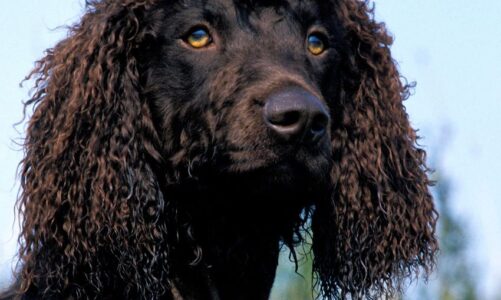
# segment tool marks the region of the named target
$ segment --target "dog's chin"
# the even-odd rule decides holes
[[[281,184],[286,184],[288,183],[294,185],[300,182],[310,182],[308,181],[318,182],[326,179],[329,175],[329,164],[326,162],[321,162],[312,160],[305,164],[295,161],[280,161],[260,161],[252,163],[244,162],[235,162],[220,174],[230,176],[235,178],[242,177],[242,178],[259,176],[263,180],[270,183]]]
[[[330,183],[330,173],[332,162],[323,156],[302,155],[298,153],[295,157],[285,157],[281,159],[275,158],[258,158],[233,161],[224,168],[218,170],[214,176],[228,178],[233,184],[242,188],[246,188],[251,189],[253,193],[259,193],[261,189],[265,193],[274,190],[305,192],[310,192],[313,190],[325,189]]]
[[[276,176],[279,179],[286,179],[289,177],[305,176],[319,180],[323,179],[328,176],[332,165],[332,162],[328,154],[330,149],[326,147],[325,151],[309,151],[300,148],[295,151],[269,154],[254,155],[253,153],[243,153],[247,155],[234,155],[221,170],[226,173],[235,175],[248,173],[261,172],[272,177]]]

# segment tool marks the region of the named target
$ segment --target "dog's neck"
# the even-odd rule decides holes
[[[176,279],[176,287],[184,299],[268,299],[274,279],[277,266],[281,240],[287,239],[300,221],[300,215],[304,204],[290,191],[284,190],[262,194],[252,190],[243,194],[242,187],[233,186],[233,188],[215,188],[196,190],[183,190],[176,192],[185,202],[179,203],[180,218],[185,220],[186,226],[181,234],[181,241],[178,253],[179,259],[175,267]]]
[[[274,279],[278,260],[280,237],[267,234],[266,232],[260,230],[238,234],[235,225],[228,223],[213,231],[200,241],[201,259],[196,265],[186,265],[176,268],[176,283],[184,299],[209,299],[213,300],[226,299],[268,299]],[[223,231],[223,227],[233,231],[231,235]]]

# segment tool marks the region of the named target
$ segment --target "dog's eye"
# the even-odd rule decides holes
[[[202,28],[195,28],[187,34],[184,40],[189,45],[194,48],[202,48],[207,46],[212,43],[212,38],[206,29]]]
[[[325,41],[324,43],[325,38],[321,34],[317,33],[313,33],[307,36],[307,47],[308,51],[314,55],[319,55],[325,51],[327,47]]]

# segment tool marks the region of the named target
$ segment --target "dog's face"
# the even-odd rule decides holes
[[[337,27],[328,11],[312,1],[247,2],[226,0],[196,1],[196,0],[164,4],[163,8],[165,15],[156,40],[147,56],[148,66],[147,91],[152,101],[154,114],[164,141],[165,156],[178,168],[195,174],[198,167],[217,166],[218,171],[239,174],[257,171],[280,172],[280,179],[288,178],[294,180],[295,175],[323,180],[328,177],[331,162],[330,135],[331,120],[329,102],[336,101],[326,97],[333,84],[332,78],[336,63]]]

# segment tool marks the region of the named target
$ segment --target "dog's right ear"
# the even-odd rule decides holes
[[[166,292],[169,254],[166,225],[167,207],[155,169],[163,168],[159,140],[152,121],[149,105],[141,95],[140,79],[136,53],[150,30],[145,23],[144,15],[155,1],[109,0],[90,4],[80,23],[71,28],[69,36],[47,52],[29,76],[36,80],[35,92],[26,105],[33,108],[24,143],[25,155],[20,166],[22,191],[17,204],[23,219],[20,239],[20,282],[19,293],[28,293],[40,298],[93,298],[109,289],[111,285],[122,288],[129,298],[157,298]],[[121,278],[124,282],[106,282],[110,278]],[[102,265],[117,266],[114,270]]]

